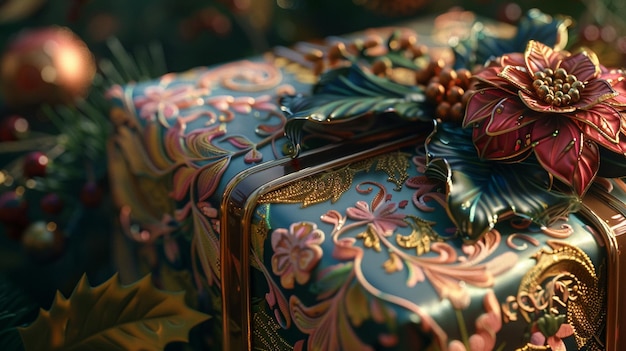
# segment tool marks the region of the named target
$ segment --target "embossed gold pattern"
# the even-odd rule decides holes
[[[397,187],[393,190],[399,191],[404,183],[409,177],[407,170],[409,166],[409,154],[398,152],[379,157],[376,166],[376,171],[382,170],[389,176],[387,181],[394,183]]]
[[[590,350],[601,349],[601,345],[597,345],[598,335],[603,330],[602,326],[605,319],[605,303],[604,299],[605,293],[599,283],[599,278],[589,257],[580,249],[564,242],[558,241],[549,241],[550,249],[545,248],[539,251],[535,256],[537,263],[522,279],[515,302],[502,307],[509,312],[509,320],[514,320],[515,316],[514,308],[529,323],[534,322],[532,317],[544,313],[555,316],[565,313],[567,317],[566,321],[573,328],[575,339],[579,347],[587,346]],[[523,350],[535,350],[534,345],[527,345]]]
[[[414,216],[407,216],[411,221],[410,225],[413,231],[408,235],[397,234],[396,239],[398,246],[407,249],[415,248],[416,252],[416,255],[419,256],[430,251],[431,242],[432,242],[434,238],[438,237],[437,233],[432,228],[432,223],[429,222]]]
[[[264,195],[259,200],[260,203],[272,203],[276,202],[285,203],[302,203],[302,208],[329,200],[336,202],[342,194],[348,190],[352,183],[354,174],[359,170],[353,170],[350,165],[336,171],[322,174],[309,178],[307,178],[277,190]]]
[[[308,177],[271,192],[262,195],[259,199],[259,203],[300,203],[305,207],[329,200],[334,203],[349,189],[353,182],[354,176],[357,172],[369,171],[375,165],[375,170],[385,172],[388,176],[388,181],[396,185],[395,190],[399,190],[402,186],[409,176],[407,170],[410,164],[409,154],[401,152],[394,152],[380,156],[353,163],[344,167]]]
[[[355,237],[358,239],[362,239],[365,247],[374,249],[375,251],[380,252],[381,250],[380,240],[375,230],[372,225],[368,225],[366,230],[360,233]]]
[[[551,347],[549,346],[541,346],[529,344],[528,344],[524,346],[524,347],[516,349],[516,351],[544,351],[551,350]]]
[[[255,351],[289,351],[294,350],[292,346],[278,335],[277,331],[281,329],[280,325],[262,308],[258,308],[260,310],[254,313],[253,322],[253,343]]]

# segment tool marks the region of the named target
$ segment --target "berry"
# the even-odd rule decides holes
[[[447,89],[446,94],[446,101],[447,101],[451,104],[453,104],[461,101],[463,96],[465,92],[464,91],[461,87],[454,85]]]
[[[48,163],[48,157],[43,153],[39,151],[33,151],[26,155],[24,159],[23,168],[23,174],[25,178],[41,177],[45,176]]]
[[[451,106],[449,102],[443,101],[437,105],[436,112],[435,110],[436,117],[443,119],[444,119],[448,116]]]
[[[426,96],[426,97],[429,101],[437,103],[442,101],[445,93],[445,87],[441,84],[437,82],[430,82],[427,87],[425,92]]]
[[[456,79],[457,81],[458,76],[457,72],[450,67],[445,67],[441,69],[441,71],[438,76],[440,80],[439,81],[444,87],[448,87],[451,85],[456,84]]]
[[[29,127],[28,121],[24,118],[16,115],[12,115],[2,119],[0,123],[0,142],[7,141],[14,141],[18,140],[28,133]]]

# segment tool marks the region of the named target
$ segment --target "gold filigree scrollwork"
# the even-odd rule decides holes
[[[366,230],[360,233],[355,237],[358,239],[363,239],[363,243],[365,247],[374,249],[377,253],[381,251],[381,247],[380,240],[376,231],[372,225],[368,225]]]
[[[306,207],[329,200],[334,203],[349,189],[352,184],[355,172],[348,166],[338,170],[329,172],[306,178],[261,196],[258,201],[260,203],[301,203],[302,207]]]
[[[414,216],[407,216],[405,220],[409,224],[412,229],[411,234],[405,235],[397,234],[396,239],[398,246],[406,249],[410,249],[414,248],[418,257],[430,251],[431,242],[437,237],[437,233],[432,228],[433,223],[424,220]]]
[[[404,183],[409,177],[407,170],[409,166],[409,154],[400,152],[396,152],[378,158],[376,166],[376,171],[383,170],[388,176],[388,181],[393,183],[397,186],[393,189],[397,191],[401,189]]]
[[[388,176],[387,180],[395,185],[396,190],[400,189],[409,176],[408,171],[410,164],[409,159],[410,155],[402,152],[394,152],[350,164],[341,168],[310,176],[271,192],[266,193],[259,198],[258,203],[299,203],[304,207],[327,201],[336,202],[352,185],[354,179],[354,175],[360,172],[369,171],[375,164],[375,170],[385,172]]]
[[[521,315],[528,323],[537,323],[544,319],[554,319],[561,315],[566,315],[565,321],[573,330],[574,337],[579,348],[586,346],[593,350],[602,348],[597,343],[597,334],[603,330],[602,325],[604,321],[604,294],[593,264],[587,254],[577,247],[558,241],[548,241],[549,249],[545,248],[539,251],[534,257],[538,263],[523,277],[519,287],[517,297],[509,297],[503,308],[508,316],[505,320],[512,321],[517,319],[517,314]],[[540,346],[530,344],[518,350],[543,350]]]

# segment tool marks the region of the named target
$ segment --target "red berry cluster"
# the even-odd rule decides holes
[[[66,196],[56,190],[42,190],[38,187],[38,183],[55,176],[50,167],[52,160],[47,153],[40,151],[30,151],[8,165],[7,169],[0,169],[0,231],[10,239],[20,242],[26,251],[37,260],[46,261],[56,258],[61,254],[64,248],[65,235],[63,231],[62,225],[67,223],[67,218],[73,215],[72,209],[78,206],[85,208],[91,208],[99,206],[104,196],[103,188],[94,181],[88,181],[84,183],[76,195],[78,201],[71,201],[69,209],[65,200],[74,200],[70,197]],[[26,138],[29,131],[29,126],[27,120],[20,116],[10,116],[0,119],[0,149],[6,143],[19,143]]]
[[[416,72],[416,77],[417,83],[423,86],[427,101],[432,104],[436,104],[435,117],[441,120],[460,123],[464,116],[465,106],[469,97],[472,93],[471,84],[471,78],[472,74],[468,69],[462,68],[456,70],[446,65],[443,60],[434,60],[429,63],[427,67]]]
[[[375,75],[388,78],[402,84],[418,85],[425,93],[427,102],[436,105],[435,117],[443,121],[460,123],[464,117],[465,107],[470,95],[473,93],[471,80],[472,74],[470,70],[462,68],[456,70],[449,66],[444,59],[438,59],[436,53],[431,56],[428,47],[418,42],[417,35],[410,33],[396,33],[385,41],[383,37],[376,35],[370,35],[365,38],[346,43],[342,42],[333,43],[324,50],[321,46],[307,47],[306,45],[292,49],[282,49],[275,51],[276,55],[298,63],[304,67],[310,68],[314,75],[319,75],[329,69],[343,66],[358,59],[362,59],[362,63],[368,63],[369,69]],[[396,71],[392,61],[387,56],[392,53],[423,67],[415,70],[414,76],[407,77],[404,73],[409,69]]]

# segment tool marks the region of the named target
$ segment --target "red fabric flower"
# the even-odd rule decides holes
[[[574,54],[564,51],[556,51],[536,41],[529,41],[524,54],[516,53],[505,55],[474,76],[478,81],[477,90],[468,101],[463,127],[473,126],[473,140],[480,157],[486,159],[514,162],[527,157],[534,152],[538,161],[548,173],[572,187],[577,194],[583,195],[597,173],[600,164],[599,147],[621,154],[626,153],[626,125],[620,113],[626,105],[626,85],[623,71],[610,70],[601,66],[593,52],[583,50]]]

